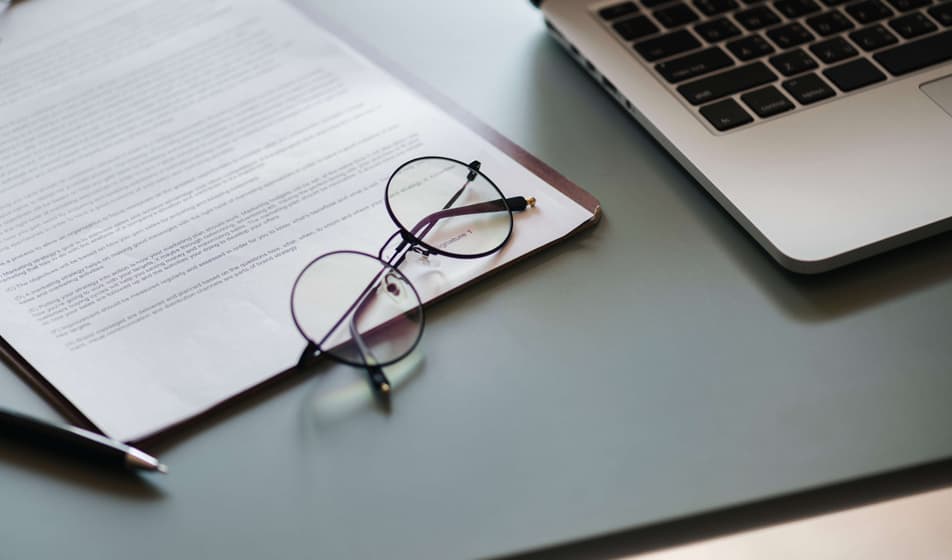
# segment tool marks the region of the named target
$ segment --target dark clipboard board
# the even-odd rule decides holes
[[[426,307],[441,301],[489,276],[506,269],[597,224],[602,216],[601,203],[592,195],[526,151],[384,56],[323,14],[312,10],[306,11],[292,1],[288,1],[289,5],[299,13],[300,17],[310,20],[334,35],[377,66],[391,75],[413,92],[477,134],[525,168],[591,213],[591,217],[564,236],[539,246],[516,258],[452,289],[426,303]],[[0,358],[45,399],[75,425],[99,432],[97,427],[38,371],[0,334]],[[173,435],[185,425],[217,413],[231,404],[280,382],[299,370],[293,368],[275,374],[252,387],[232,396],[204,411],[137,440],[132,443],[152,445]]]

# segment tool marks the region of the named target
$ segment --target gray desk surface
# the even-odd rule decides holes
[[[422,371],[399,391],[391,417],[365,409],[335,421],[317,421],[311,411],[330,378],[355,375],[349,368],[333,367],[279,384],[152,447],[173,467],[172,476],[141,482],[66,465],[30,450],[0,448],[0,558],[95,558],[290,557],[447,558],[507,553],[632,527],[941,458],[952,453],[951,408],[952,237],[946,236],[822,277],[800,278],[780,270],[645,133],[634,124],[544,35],[540,16],[524,1],[449,2],[430,0],[338,2],[315,3],[440,91],[601,198],[607,213],[600,227],[435,307],[430,312]],[[0,376],[0,403],[55,419],[55,414],[12,374]],[[497,350],[476,363],[462,358],[473,345]]]

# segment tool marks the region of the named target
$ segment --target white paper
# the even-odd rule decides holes
[[[40,0],[18,4],[0,20],[0,334],[106,434],[124,440],[138,439],[184,420],[295,365],[305,341],[290,319],[289,295],[297,273],[318,254],[339,249],[375,251],[395,229],[382,204],[387,176],[403,161],[426,154],[481,161],[483,170],[509,196],[536,196],[538,207],[517,215],[513,237],[501,254],[474,261],[442,260],[439,274],[413,280],[425,301],[569,232],[592,216],[588,212],[405,87],[298,12],[278,0]]]

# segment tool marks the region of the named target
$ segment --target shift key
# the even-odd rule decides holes
[[[777,76],[761,62],[756,62],[751,64],[733,69],[728,71],[681,85],[676,89],[693,105],[698,105],[777,80]]]

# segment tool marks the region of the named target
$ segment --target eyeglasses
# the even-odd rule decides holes
[[[388,401],[392,387],[382,368],[395,363],[412,353],[421,338],[424,326],[423,306],[416,288],[399,268],[412,253],[424,260],[435,254],[458,259],[475,259],[496,253],[509,241],[513,228],[513,214],[534,206],[535,198],[518,196],[507,198],[482,171],[479,160],[467,164],[451,158],[428,156],[407,161],[395,170],[387,182],[384,201],[388,213],[398,229],[381,247],[376,256],[358,251],[344,250],[326,253],[311,261],[298,275],[291,292],[291,310],[295,325],[308,342],[298,363],[303,366],[322,354],[336,361],[365,369],[375,398]],[[386,259],[383,254],[395,243],[392,253]]]

